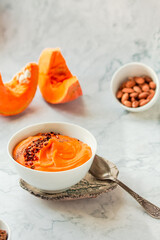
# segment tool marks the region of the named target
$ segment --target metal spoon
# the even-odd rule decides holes
[[[127,186],[112,175],[111,170],[109,166],[105,160],[101,157],[97,155],[96,155],[91,166],[90,170],[89,170],[90,172],[96,179],[104,181],[105,180],[110,180],[115,182],[130,194],[145,210],[151,217],[155,218],[160,219],[160,208],[159,208],[150,202],[143,198],[128,187]]]

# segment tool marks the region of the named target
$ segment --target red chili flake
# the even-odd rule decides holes
[[[47,145],[49,140],[52,136],[54,133],[54,135],[56,134],[53,132],[48,133],[44,133],[40,134],[43,135],[39,138],[33,141],[32,142],[26,149],[24,153],[25,162],[34,161],[38,160],[38,157],[34,155],[40,151],[40,149]],[[58,138],[57,134],[56,137]]]

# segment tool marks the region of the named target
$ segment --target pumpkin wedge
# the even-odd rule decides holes
[[[63,103],[71,101],[77,98],[82,95],[82,91],[78,80],[77,77],[73,76],[66,64],[66,62],[64,58],[61,53],[59,48],[48,48],[43,50],[40,56],[39,61],[39,78],[38,82],[41,93],[45,100],[50,103],[55,104]]]
[[[0,114],[7,116],[15,115],[20,113],[25,110],[32,100],[35,94],[37,88],[38,80],[38,65],[35,63],[28,63],[22,71],[18,73],[13,77],[12,81],[7,83],[3,83],[1,75],[0,76]]]

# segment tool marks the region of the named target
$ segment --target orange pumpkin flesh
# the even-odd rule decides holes
[[[23,71],[19,73],[14,76],[11,82],[7,83],[4,84],[0,74],[0,114],[7,116],[14,115],[20,113],[25,110],[32,100],[35,94],[37,88],[38,80],[38,65],[35,63],[30,63],[26,65],[26,66],[23,70]]]
[[[40,56],[39,63],[39,78],[38,82],[40,90],[42,94],[42,95],[47,102],[54,104],[63,103],[71,101],[77,98],[82,95],[82,91],[78,80],[75,76],[72,75],[66,64],[66,62],[61,53],[59,48],[51,49],[53,48],[48,48],[44,50],[43,50]]]

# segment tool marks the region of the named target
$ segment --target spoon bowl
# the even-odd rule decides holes
[[[95,155],[95,157],[91,166],[90,170],[89,170],[92,175],[96,178],[103,181],[108,180],[112,180],[114,179],[112,175],[111,170],[107,162],[103,160],[103,158],[97,155]]]
[[[99,180],[103,181],[108,180],[114,181],[115,182],[130,194],[145,210],[151,217],[155,218],[160,219],[160,208],[156,206],[136,193],[123,183],[114,176],[113,175],[111,170],[107,162],[101,157],[97,155],[95,155],[95,157],[91,166],[90,170],[89,170],[92,175]]]

